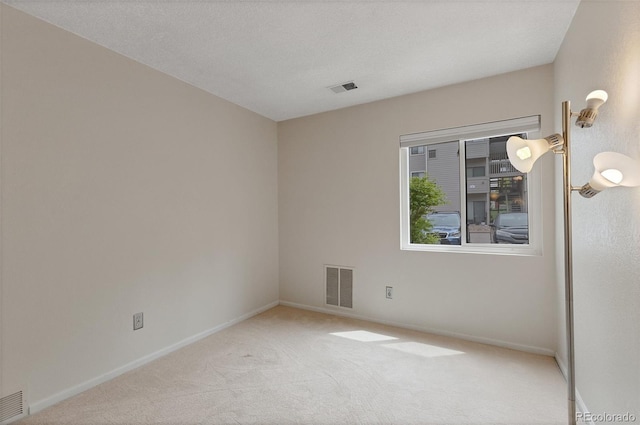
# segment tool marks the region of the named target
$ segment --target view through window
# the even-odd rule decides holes
[[[506,135],[468,140],[456,140],[413,146],[408,160],[409,198],[409,224],[410,244],[421,244],[460,245],[465,244],[516,244],[521,245],[529,243],[529,201],[527,175],[519,172],[509,162],[506,151],[506,142],[512,134],[526,139],[527,133],[514,133]]]

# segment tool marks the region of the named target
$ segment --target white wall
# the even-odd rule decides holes
[[[400,251],[399,135],[538,114],[542,115],[542,133],[549,133],[553,128],[553,68],[549,65],[526,70],[278,123],[280,263],[280,300],[315,308],[324,308],[323,263],[356,267],[353,313],[365,317],[448,333],[472,335],[476,338],[551,353],[555,352],[557,337],[554,232],[553,159],[547,158],[541,164],[545,224],[543,256],[503,256]],[[385,285],[394,286],[394,300],[385,299]]]
[[[2,183],[2,396],[23,389],[31,405],[45,401],[58,394],[178,342],[278,301],[277,156],[277,128],[276,123],[8,7],[2,4]],[[132,332],[132,313],[144,312],[145,326],[141,331]]]
[[[592,199],[584,199],[577,194],[573,195],[573,222],[575,339],[577,388],[588,409],[593,413],[633,413],[640,418],[640,261],[640,188],[626,189],[617,188],[602,192]],[[583,107],[585,96],[594,89],[605,89],[610,99],[601,109],[595,125],[590,129],[573,128],[572,168],[574,185],[583,185],[593,174],[592,156],[603,151],[616,151],[640,160],[640,2],[602,2],[582,1],[555,62],[555,93],[557,106],[564,100],[572,100],[572,109],[578,111]],[[565,331],[560,326],[559,339],[562,356],[566,359]]]

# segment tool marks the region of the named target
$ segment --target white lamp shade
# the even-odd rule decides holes
[[[608,98],[607,92],[603,90],[595,90],[588,94],[586,98],[587,104],[587,108],[592,108],[596,109],[606,102]]]
[[[508,140],[506,145],[508,158],[514,167],[521,172],[526,173],[530,172],[536,160],[547,152],[551,148],[547,139],[526,140],[516,136],[512,136]]]
[[[620,153],[612,152],[603,152],[596,155],[593,160],[595,171],[589,183],[592,188],[599,191],[612,187],[619,186],[631,187],[640,186],[640,162]]]

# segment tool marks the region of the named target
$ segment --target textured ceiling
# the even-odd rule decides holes
[[[553,62],[578,5],[579,0],[347,1],[335,0],[313,1],[233,0],[221,1],[191,0],[2,0],[3,2],[225,99],[277,121],[340,108]],[[354,80],[357,90],[336,94],[326,87]]]

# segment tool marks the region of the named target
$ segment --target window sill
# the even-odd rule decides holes
[[[428,252],[451,253],[476,254],[515,256],[542,256],[542,250],[531,245],[523,246],[484,244],[447,245],[406,244],[401,246],[401,251],[415,251]]]

